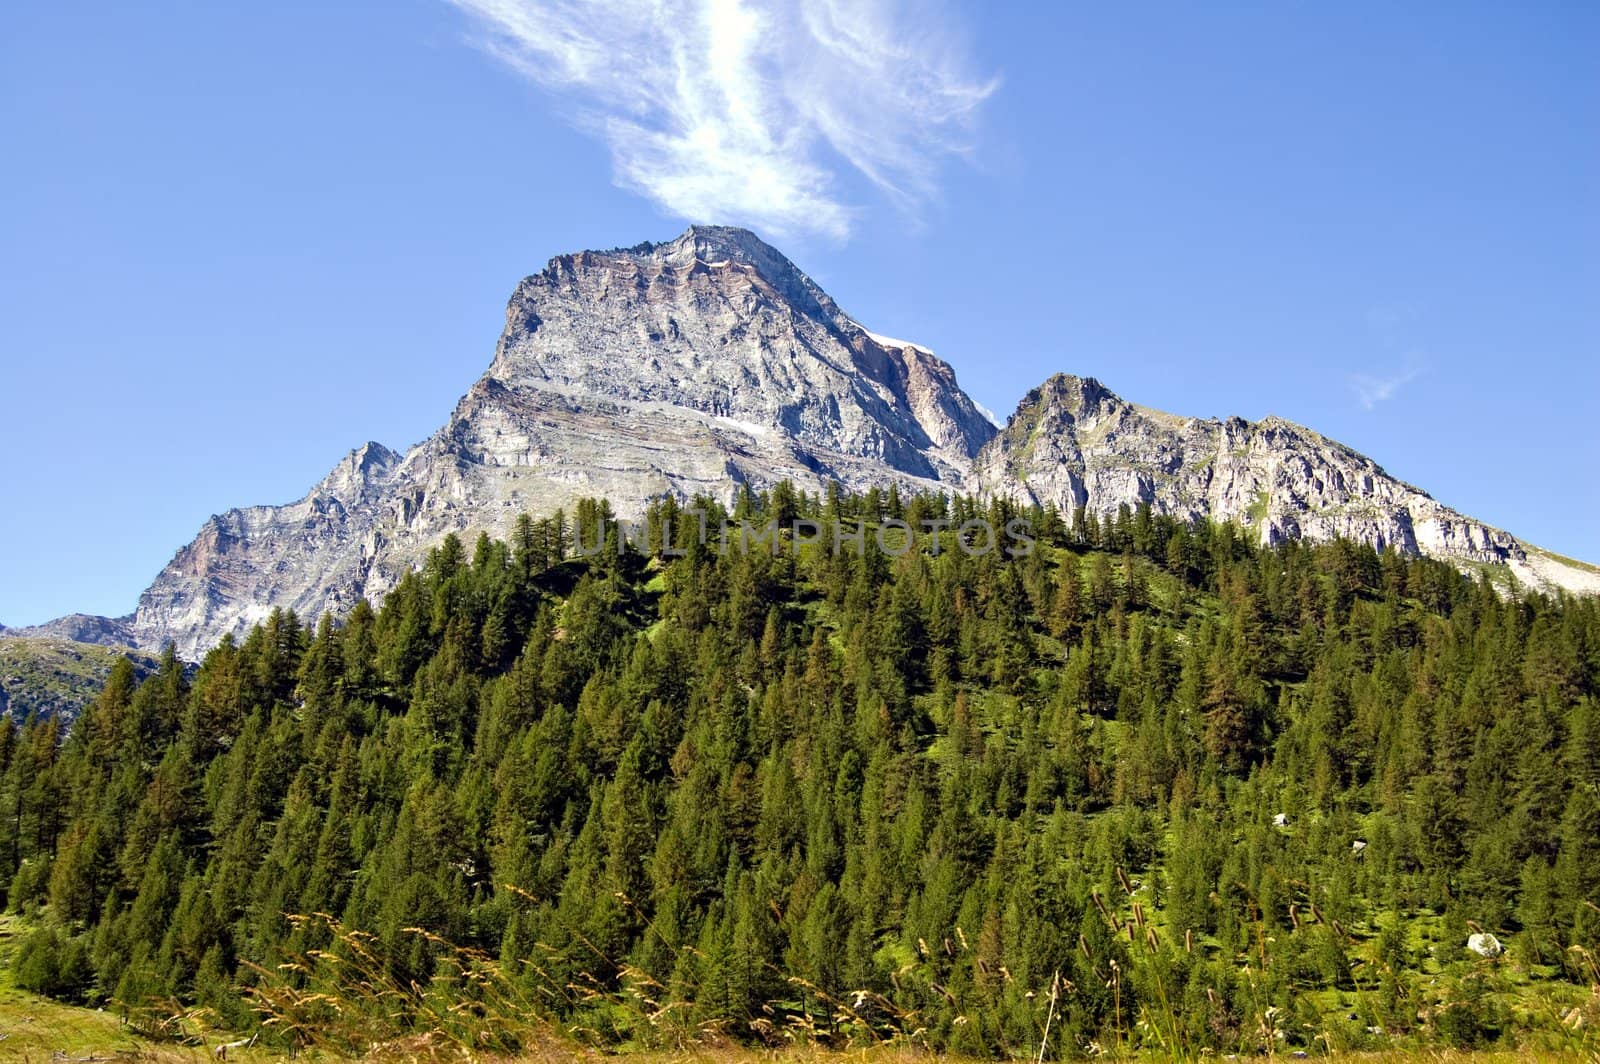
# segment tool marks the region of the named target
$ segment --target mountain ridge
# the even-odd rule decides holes
[[[1106,514],[1125,504],[1149,503],[1155,511],[1180,517],[1230,520],[1257,531],[1268,547],[1282,539],[1343,537],[1412,554],[1448,558],[1461,563],[1505,566],[1524,583],[1539,585],[1548,579],[1529,562],[1528,549],[1512,535],[1442,505],[1425,491],[1392,476],[1367,456],[1314,430],[1276,415],[1256,420],[1183,417],[1129,403],[1093,379],[1058,373],[1030,392],[980,462],[979,481],[1021,501]],[[1579,572],[1571,578],[1582,590],[1594,590]]]
[[[1528,546],[1510,534],[1452,510],[1346,445],[1286,419],[1190,418],[1128,403],[1094,378],[1057,373],[1027,394],[1002,428],[993,424],[959,386],[953,368],[923,347],[872,333],[779,251],[746,229],[693,225],[674,240],[558,255],[514,287],[493,359],[437,432],[401,453],[371,441],[347,453],[305,496],[288,504],[237,508],[211,517],[147,588],[130,618],[75,622],[87,640],[155,649],[171,640],[182,656],[195,658],[224,634],[240,634],[281,606],[310,617],[347,610],[363,597],[379,599],[447,533],[481,530],[503,537],[519,512],[546,514],[586,496],[607,496],[625,516],[663,495],[728,497],[741,485],[764,487],[785,479],[813,492],[834,481],[856,489],[890,486],[996,496],[1106,515],[1143,502],[1162,513],[1236,521],[1270,545],[1282,539],[1344,537],[1471,566],[1499,566],[1530,586],[1600,593],[1600,571]]]

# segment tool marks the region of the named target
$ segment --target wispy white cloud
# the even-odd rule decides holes
[[[1394,299],[1368,308],[1365,315],[1367,328],[1379,353],[1375,358],[1383,364],[1373,372],[1352,374],[1347,380],[1363,408],[1370,411],[1396,397],[1402,389],[1420,376],[1426,368],[1426,352],[1416,342],[1416,334],[1421,324],[1417,307],[1403,299]]]
[[[780,236],[808,231],[844,239],[857,213],[840,188],[839,174],[855,170],[896,205],[913,213],[936,195],[938,174],[946,156],[970,151],[979,107],[998,83],[973,72],[960,39],[933,0],[909,4],[891,0],[448,0],[473,16],[483,48],[535,82],[575,102],[578,122],[610,146],[616,182],[693,221],[748,223]]]
[[[1381,376],[1362,374],[1354,374],[1350,379],[1351,385],[1356,392],[1362,406],[1368,410],[1373,410],[1380,404],[1394,398],[1403,387],[1418,377],[1421,371],[1413,368]]]

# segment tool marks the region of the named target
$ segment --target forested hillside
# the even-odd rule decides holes
[[[820,541],[770,552],[701,544],[680,516],[677,555],[658,540],[576,557],[610,525],[604,503],[520,525],[513,542],[445,543],[382,604],[309,628],[287,613],[211,651],[191,680],[173,655],[141,683],[122,665],[67,735],[56,720],[0,721],[0,886],[31,932],[11,960],[21,984],[71,1001],[200,1004],[241,1030],[276,1011],[270,1038],[316,1040],[303,990],[338,992],[340,957],[373,964],[396,990],[384,1023],[428,1022],[428,993],[482,1002],[484,979],[557,1025],[605,1043],[634,1044],[718,1031],[737,1039],[902,1037],[968,1052],[1074,1054],[1134,1046],[1193,1051],[1582,1038],[1600,932],[1600,608],[1595,601],[1506,596],[1443,565],[1344,543],[1251,547],[1233,525],[1188,526],[1126,510],[1116,521],[893,493],[815,498],[783,488],[740,500],[736,520],[1031,521],[1036,549],[963,552],[949,531],[898,556]],[[1496,935],[1504,956],[1466,951],[1475,932]]]

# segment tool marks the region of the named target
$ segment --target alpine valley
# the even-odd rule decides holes
[[[157,651],[170,641],[181,657],[194,660],[226,634],[240,635],[281,606],[309,619],[380,599],[451,532],[481,531],[504,538],[521,512],[543,517],[584,497],[607,498],[626,517],[662,496],[730,498],[743,484],[759,489],[785,480],[804,490],[886,488],[962,492],[1105,516],[1145,503],[1156,514],[1237,522],[1268,547],[1284,539],[1340,537],[1438,559],[1541,590],[1600,591],[1600,569],[1556,556],[1451,509],[1356,452],[1307,428],[1271,416],[1259,422],[1182,417],[1128,403],[1093,379],[1058,374],[1031,391],[1001,429],[960,389],[950,366],[920,346],[874,334],[853,319],[788,259],[745,229],[694,226],[671,242],[559,256],[515,288],[492,362],[435,434],[401,454],[373,441],[354,449],[298,502],[234,509],[210,519],[158,574],[129,616],[113,619],[76,615],[32,629],[0,630],[5,639],[44,637]]]

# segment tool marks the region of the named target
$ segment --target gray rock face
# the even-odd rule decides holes
[[[1120,506],[1148,503],[1153,511],[1187,519],[1202,517],[1235,522],[1258,531],[1261,542],[1269,546],[1287,539],[1325,540],[1338,536],[1400,551],[1494,565],[1526,560],[1522,546],[1511,536],[1444,507],[1422,491],[1389,476],[1372,460],[1311,430],[1272,416],[1257,422],[1179,417],[1127,403],[1092,379],[1057,374],[1026,397],[1004,431],[979,457],[977,479],[986,489],[1031,503],[1054,504],[1068,514],[1080,507],[1101,516],[1114,515]]]
[[[362,596],[379,598],[449,532],[507,533],[520,512],[546,514],[586,496],[608,497],[624,516],[662,495],[730,497],[735,485],[767,486],[786,479],[815,491],[834,481],[858,490],[897,482],[908,488],[964,488],[973,457],[997,431],[958,387],[951,367],[919,348],[870,335],[781,254],[743,230],[696,226],[671,243],[562,256],[517,286],[492,364],[437,433],[401,457],[373,443],[353,452],[303,499],[287,506],[234,510],[212,519],[143,593],[132,627],[135,644],[152,648],[171,638],[182,656],[194,657],[226,633],[239,634],[281,605],[311,620],[326,611],[341,613]]]
[[[740,483],[760,487],[786,479],[814,491],[835,480],[854,490],[888,486],[985,493],[1106,514],[1143,501],[1162,513],[1238,521],[1272,543],[1284,538],[1341,536],[1470,564],[1504,565],[1526,583],[1600,591],[1600,570],[1551,556],[1443,506],[1345,446],[1281,419],[1216,421],[1173,416],[1126,403],[1092,380],[1059,375],[1031,392],[1000,433],[959,388],[950,367],[920,347],[870,334],[780,253],[744,230],[696,226],[669,243],[561,256],[516,287],[493,361],[439,431],[401,456],[373,442],[350,453],[304,498],[288,505],[234,510],[211,519],[144,592],[133,618],[94,624],[70,618],[74,635],[156,649],[169,639],[191,660],[228,633],[239,634],[280,606],[311,619],[384,594],[449,532],[506,534],[519,513],[547,514],[584,496],[606,497],[625,516],[661,495],[730,497]]]
[[[369,443],[351,452],[303,499],[288,505],[236,509],[210,519],[193,541],[181,549],[142,595],[131,625],[133,645],[153,650],[171,639],[181,655],[192,660],[227,633],[240,634],[279,607],[290,608],[309,620],[329,611],[341,613],[359,601],[375,562],[374,519],[384,507],[401,457],[379,444]]]

